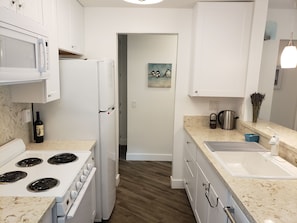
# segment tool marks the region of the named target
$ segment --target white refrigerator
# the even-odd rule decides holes
[[[106,220],[109,219],[115,204],[116,194],[116,162],[118,162],[116,132],[115,91],[115,80],[114,65],[112,60],[92,60],[70,59],[60,59],[60,65],[61,99],[47,104],[37,106],[45,126],[45,140],[96,140],[96,145],[94,153],[95,158],[95,162],[99,171],[96,171],[96,200],[97,206],[96,221]]]

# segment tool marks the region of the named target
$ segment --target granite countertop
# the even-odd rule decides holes
[[[201,150],[207,158],[209,163],[213,166],[215,171],[229,190],[240,207],[251,222],[264,223],[297,223],[297,180],[283,180],[240,178],[231,176],[214,157],[210,151],[204,146],[204,141],[244,141],[244,136],[242,132],[235,130],[210,129],[207,122],[203,121],[189,121],[186,117],[184,128]]]
[[[55,201],[55,197],[1,197],[0,202],[0,222],[27,223],[37,223],[41,222],[43,217],[46,212],[50,210],[53,206]]]
[[[96,144],[96,140],[85,140],[73,141],[55,140],[51,140],[49,141],[45,141],[42,143],[31,143],[27,145],[26,144],[26,149],[29,150],[70,150],[74,151],[85,150],[91,150],[94,146]]]
[[[55,197],[0,197],[0,222],[26,223],[40,223],[45,213],[53,207],[55,201]],[[87,140],[85,141],[46,141],[42,143],[31,143],[26,146],[26,150],[70,150],[74,151],[91,150],[97,142],[94,140]]]

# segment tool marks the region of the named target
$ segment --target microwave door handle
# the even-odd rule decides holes
[[[39,56],[38,69],[40,73],[42,73],[46,71],[46,50],[45,41],[42,39],[38,39],[38,46]],[[43,62],[43,63],[41,62],[42,60]]]

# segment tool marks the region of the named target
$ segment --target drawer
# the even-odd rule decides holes
[[[186,138],[184,148],[187,152],[188,151],[193,158],[193,160],[196,160],[196,157],[197,147],[194,141],[186,134]]]
[[[195,177],[197,174],[196,162],[193,158],[189,152],[190,151],[185,150],[184,155],[184,159],[185,165],[189,170],[191,174],[192,177]]]

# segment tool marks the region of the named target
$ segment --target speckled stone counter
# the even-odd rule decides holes
[[[96,143],[96,141],[95,140],[77,141],[66,141],[63,140],[59,141],[45,141],[42,143],[31,143],[27,145],[26,144],[26,149],[29,150],[70,150],[74,151],[83,150],[91,150],[94,146]]]
[[[41,197],[43,198],[35,197],[0,197],[0,223],[37,223],[42,222],[44,216],[47,211],[50,211],[54,204],[55,198],[53,197]]]
[[[244,141],[244,133],[256,132],[261,134],[261,126],[263,129],[263,145],[272,134],[268,132],[267,127],[270,124],[266,122],[256,124],[250,123],[238,122],[239,125],[237,130],[223,130],[219,128],[215,129],[209,129],[208,119],[194,116],[186,116],[184,120],[184,128],[201,150],[214,170],[228,189],[240,207],[251,222],[264,223],[297,223],[297,180],[280,180],[258,179],[241,178],[231,176],[214,157],[210,151],[204,146],[204,141],[209,140],[216,141]],[[290,144],[294,144],[294,140],[292,137],[292,141],[288,142]],[[292,145],[290,149],[295,150],[294,146]],[[286,140],[283,138],[283,144],[285,144]],[[297,138],[295,138],[295,145],[297,140]],[[285,137],[291,138],[289,135]]]

